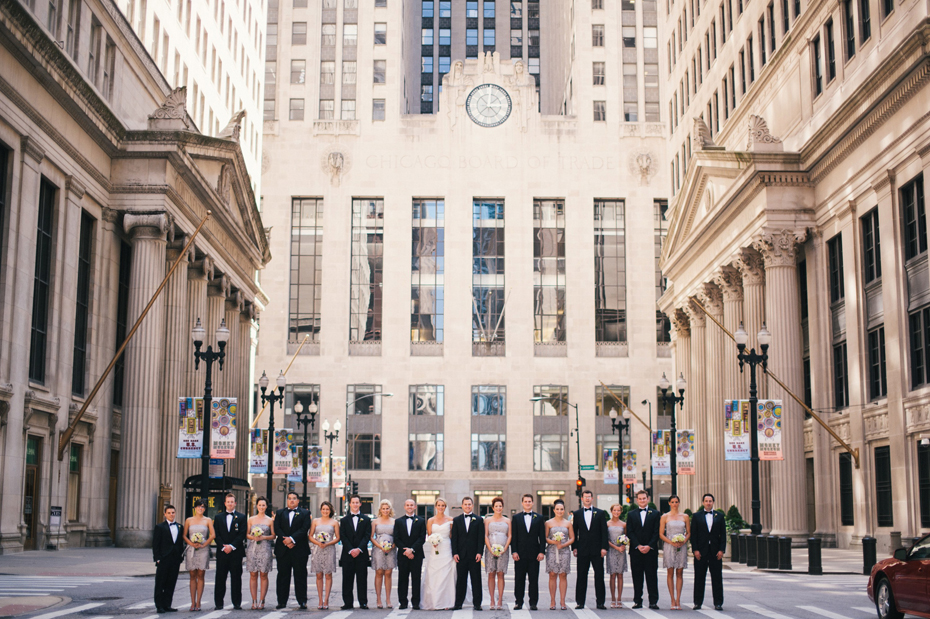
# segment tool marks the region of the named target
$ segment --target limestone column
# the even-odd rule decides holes
[[[212,260],[205,255],[202,259],[189,261],[187,272],[187,293],[188,305],[185,331],[188,337],[198,318],[203,321],[206,317],[207,297],[208,282],[213,279],[214,269]],[[185,365],[185,387],[183,395],[187,397],[202,397],[204,386],[203,378],[194,369],[193,345],[192,340],[188,339],[189,351]],[[199,459],[183,459],[179,464],[183,484],[190,476],[199,474],[201,469],[201,463]]]
[[[239,318],[243,304],[243,298],[239,289],[228,294],[225,305],[225,319],[227,327],[230,331],[230,337],[226,346],[226,355],[223,372],[225,381],[225,388],[222,397],[237,398],[237,450],[236,459],[226,461],[226,475],[244,478],[240,469],[242,463],[247,461],[247,453],[243,453],[240,448],[242,444],[243,428],[242,402],[240,391],[240,361],[242,350],[239,334]]]
[[[772,342],[769,351],[769,367],[794,394],[803,394],[802,350],[800,328],[800,305],[797,274],[797,253],[807,234],[805,230],[779,229],[765,234],[754,243],[754,247],[763,255],[766,273],[766,308],[767,326],[772,335]],[[796,540],[805,540],[808,534],[806,503],[806,467],[803,440],[803,409],[777,385],[770,383],[769,398],[783,400],[782,433],[783,462],[773,465],[771,481],[772,487],[771,501],[777,508],[772,509],[772,535],[789,536]]]
[[[252,354],[251,335],[251,309],[255,303],[246,301],[242,306],[242,310],[239,314],[233,332],[233,337],[237,337],[237,343],[239,352],[236,371],[238,383],[237,395],[239,404],[239,426],[237,454],[243,454],[237,457],[237,466],[238,476],[244,479],[248,476],[248,458],[250,443],[250,431],[251,417],[250,413],[251,397],[250,372]]]
[[[161,438],[160,414],[163,400],[165,305],[164,297],[160,297],[153,306],[128,345],[125,354],[126,363],[125,390],[122,424],[120,468],[118,486],[116,543],[122,547],[150,547],[158,489],[158,451]],[[127,324],[134,324],[164,278],[169,217],[167,213],[127,213],[124,217],[124,229],[131,236],[133,246]]]
[[[206,331],[206,340],[203,345],[204,350],[207,345],[212,345],[216,351],[216,343],[215,334],[225,316],[225,307],[226,299],[230,293],[230,285],[228,277],[221,273],[207,285],[206,315],[202,319],[202,323]],[[227,381],[226,374],[226,365],[221,372],[218,365],[214,365],[212,375],[214,397],[225,397]],[[200,372],[202,382],[204,376],[203,367]],[[201,384],[201,393],[204,388]]]
[[[693,379],[691,372],[691,328],[688,315],[682,308],[676,308],[673,312],[671,318],[675,350],[675,371],[669,379],[673,384],[679,375],[683,375],[688,383]],[[678,478],[679,497],[692,497],[694,484],[691,476],[682,476]],[[680,416],[680,423],[690,423],[690,408],[686,405]],[[662,402],[658,403],[657,417],[662,409]],[[682,504],[690,505],[695,503],[683,499]],[[668,493],[671,486],[665,486],[664,491]]]
[[[705,333],[706,351],[706,416],[703,424],[697,424],[699,430],[705,434],[705,449],[697,452],[702,461],[706,476],[706,489],[702,491],[714,494],[719,507],[724,510],[729,506],[724,475],[724,420],[723,401],[726,396],[724,384],[726,353],[726,337],[720,327],[712,321],[708,319]],[[702,304],[712,317],[722,324],[724,318],[723,299],[719,286],[712,283],[705,283],[701,297]]]
[[[732,266],[724,265],[716,274],[714,280],[721,290],[723,298],[723,325],[731,333],[735,333],[743,319],[743,290],[741,274]],[[749,513],[751,493],[749,469],[744,462],[729,461],[724,463],[724,469],[727,488],[726,506],[721,508],[728,509],[730,505],[736,505],[741,514]],[[747,396],[746,384],[739,372],[736,345],[731,339],[725,336],[723,353],[721,362],[723,374],[724,395],[726,399],[741,399]]]
[[[185,393],[188,358],[194,356],[188,324],[188,282],[187,273],[190,254],[182,251],[188,238],[180,235],[168,244],[166,265],[169,269],[180,256],[181,262],[169,281],[164,292],[166,309],[164,402],[162,408],[162,440],[160,444],[160,484],[171,486],[171,503],[177,506],[183,505],[183,481],[177,456],[179,433],[178,400],[190,394]]]
[[[692,376],[687,382],[683,407],[688,410],[687,425],[678,424],[679,429],[691,429],[695,431],[695,445],[696,459],[695,474],[692,479],[692,495],[687,497],[685,505],[695,509],[700,500],[697,494],[703,494],[708,483],[707,466],[707,444],[706,415],[707,392],[706,385],[706,318],[702,310],[689,299],[685,309],[688,314],[691,327],[691,359],[690,363]],[[671,380],[673,387],[675,382]]]

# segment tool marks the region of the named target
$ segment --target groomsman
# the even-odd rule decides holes
[[[165,521],[155,526],[153,537],[153,558],[156,564],[155,585],[154,599],[157,613],[174,612],[178,609],[171,607],[175,588],[183,555],[183,536],[181,526],[175,521],[176,511],[174,506],[169,504],[164,508]]]
[[[702,500],[704,509],[693,515],[691,529],[691,542],[694,559],[694,610],[700,610],[703,603],[706,586],[706,576],[708,569],[711,575],[713,599],[715,610],[722,610],[723,600],[722,561],[726,548],[726,529],[724,516],[713,509],[715,501],[713,494],[706,493]]]
[[[536,610],[539,595],[538,586],[540,562],[545,558],[546,545],[545,536],[545,519],[532,510],[534,502],[532,494],[524,494],[522,498],[523,512],[514,516],[512,520],[512,536],[511,545],[515,574],[514,590],[515,600],[514,610],[522,609],[527,577],[529,580],[529,604],[530,610]]]
[[[301,610],[307,609],[307,564],[310,553],[308,533],[311,525],[311,516],[309,511],[298,507],[300,497],[294,492],[289,492],[286,497],[287,509],[277,509],[274,520],[275,543],[274,552],[277,562],[277,572],[276,587],[277,609],[285,609],[288,600],[293,573],[295,596]]]
[[[218,513],[214,519],[215,540],[217,549],[216,560],[216,574],[214,595],[216,610],[222,610],[226,591],[226,579],[229,575],[231,583],[231,599],[234,609],[241,610],[241,588],[242,564],[245,552],[247,525],[246,515],[236,511],[236,497],[231,493],[227,493],[225,499],[225,511]]]
[[[484,546],[485,530],[483,519],[473,513],[473,500],[469,497],[465,497],[462,502],[463,513],[454,518],[451,529],[451,545],[457,573],[455,605],[453,610],[460,610],[466,598],[467,586],[466,578],[470,578],[473,597],[474,609],[481,611],[482,602],[481,561]]]
[[[341,610],[352,610],[354,603],[352,588],[354,579],[356,585],[360,609],[368,609],[367,602],[367,575],[369,559],[368,545],[372,534],[371,522],[368,516],[360,513],[361,501],[359,495],[352,495],[349,501],[350,513],[340,519],[340,537],[342,544],[342,551],[341,564],[343,571],[342,587],[344,603]]]
[[[398,600],[400,609],[406,609],[408,605],[408,585],[412,579],[411,605],[414,610],[419,610],[421,595],[420,591],[422,566],[424,558],[423,549],[426,533],[426,525],[425,520],[416,514],[416,502],[412,499],[407,499],[404,505],[405,515],[395,520],[393,537],[395,546],[397,550],[398,578]]]
[[[657,510],[648,507],[649,498],[647,491],[641,490],[635,495],[638,508],[630,511],[627,517],[626,534],[630,541],[629,549],[631,570],[634,589],[634,609],[642,608],[643,598],[643,582],[644,576],[648,590],[649,608],[658,610],[658,600],[659,596],[657,576],[659,531],[661,516]]]
[[[593,498],[593,491],[585,489],[582,495],[583,508],[574,512],[573,523],[575,541],[572,547],[574,556],[577,557],[576,608],[581,610],[585,606],[589,567],[594,569],[596,604],[598,609],[606,609],[605,603],[606,597],[604,578],[604,561],[609,547],[608,542],[607,518],[604,511],[592,506]]]

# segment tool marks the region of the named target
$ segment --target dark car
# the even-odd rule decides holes
[[[900,548],[895,551],[892,557],[880,561],[872,568],[867,590],[869,598],[874,602],[880,619],[901,619],[905,613],[923,617],[930,618],[930,534],[917,541],[911,549]]]

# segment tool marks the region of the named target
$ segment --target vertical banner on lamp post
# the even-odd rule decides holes
[[[334,488],[346,482],[346,457],[332,457],[333,475],[333,482]]]
[[[210,457],[220,459],[235,459],[236,455],[237,429],[237,398],[219,398],[212,401],[211,423],[212,423]]]
[[[307,482],[317,484],[323,480],[324,468],[322,450],[321,446],[310,446],[308,452]]]
[[[203,454],[203,405],[202,398],[180,397],[178,402],[179,420],[179,438],[177,458],[201,458]]]
[[[275,430],[275,435],[273,445],[273,474],[279,474],[290,475],[293,464],[293,458],[290,447],[293,441],[293,434],[291,429]]]
[[[315,484],[317,488],[329,488],[329,468],[330,466],[329,457],[321,457],[320,468],[320,475],[321,479]]]
[[[677,474],[682,475],[694,475],[696,462],[695,451],[695,435],[694,430],[678,430],[676,443],[677,453],[676,463],[677,465]]]
[[[302,475],[302,456],[303,446],[292,443],[291,446],[291,451],[292,461],[291,470],[287,477],[287,481],[296,483],[301,481]]]
[[[751,425],[750,420],[750,408],[748,400],[724,400],[725,460],[730,461],[743,461],[750,460]]]
[[[249,474],[266,474],[268,469],[268,449],[267,430],[255,429],[251,431],[250,444]]]
[[[652,459],[653,475],[671,475],[671,454],[672,442],[670,430],[658,430],[653,432],[652,436],[653,446],[653,454]]]
[[[622,466],[623,483],[627,484],[635,484],[637,480],[637,454],[636,450],[627,450],[623,451]]]
[[[759,460],[783,460],[782,439],[782,400],[759,400],[757,412],[759,455]]]
[[[604,448],[603,452],[604,472],[604,483],[607,484],[615,485],[619,484],[619,465],[617,461],[618,449],[614,448]]]

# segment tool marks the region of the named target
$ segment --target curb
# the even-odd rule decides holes
[[[13,597],[4,599],[0,605],[0,618],[16,617],[17,616],[36,612],[66,605],[71,602],[71,598],[60,596],[37,596],[33,597]]]

